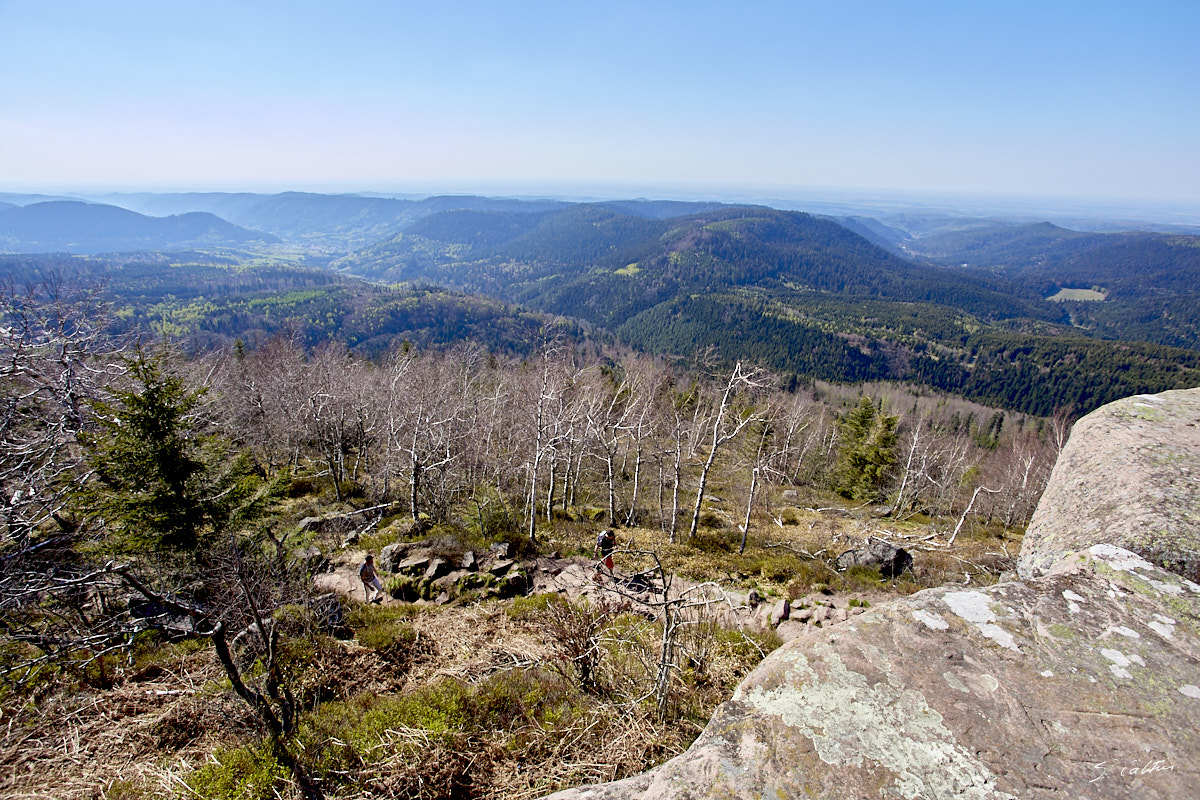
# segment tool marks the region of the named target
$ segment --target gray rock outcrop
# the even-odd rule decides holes
[[[1129,550],[1156,564],[1200,583],[1200,390],[1178,390],[1155,395],[1132,396],[1110,404],[1078,421],[1056,464],[1054,472],[1028,527],[1018,564],[1018,573],[1025,578],[1046,574],[1066,551],[1084,551],[1094,544],[1107,543]]]
[[[845,570],[852,566],[877,567],[884,578],[893,578],[912,568],[913,560],[911,554],[906,550],[881,539],[872,536],[864,547],[843,552],[836,560],[836,565],[839,570]]]
[[[420,600],[446,603],[467,595],[489,597],[510,598],[528,592],[531,582],[526,571],[520,562],[499,557],[496,551],[491,551],[480,560],[472,551],[457,555],[439,555],[422,542],[407,543],[401,542],[384,547],[377,562],[384,575],[395,575],[387,583],[390,594],[395,598],[410,602]],[[508,552],[506,543],[503,552]]]
[[[1200,795],[1200,585],[1189,578],[1198,528],[1200,448],[1193,446],[1200,390],[1121,400],[1080,421],[1046,492],[1020,557],[1022,579],[981,589],[943,588],[927,590],[820,629],[810,629],[765,659],[720,709],[690,750],[652,771],[616,783],[577,788],[552,795],[557,800],[700,798],[967,798],[974,800],[1075,798],[1172,800]]]

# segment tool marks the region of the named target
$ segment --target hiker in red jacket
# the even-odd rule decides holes
[[[612,553],[615,546],[616,538],[614,531],[610,529],[604,529],[597,537],[592,556],[598,558],[595,568],[596,573],[594,577],[598,579],[602,573],[601,566],[605,567],[610,575],[613,575],[614,565]]]

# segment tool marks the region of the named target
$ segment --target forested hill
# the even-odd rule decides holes
[[[1047,222],[1027,225],[998,225],[936,234],[900,242],[904,251],[914,257],[942,264],[999,270],[1038,291],[1052,294],[1058,287],[1096,286],[1126,298],[1166,292],[1191,292],[1200,277],[1200,236],[1149,232],[1093,233],[1065,229]]]
[[[483,210],[500,213],[517,211],[534,212],[567,207],[566,202],[551,200],[537,201],[467,196],[434,196],[418,200],[345,194],[333,195],[302,192],[286,192],[272,195],[246,193],[115,194],[101,197],[103,201],[148,214],[178,214],[193,211],[212,213],[241,226],[269,233],[286,241],[319,247],[341,254],[388,238],[402,227],[430,214],[459,209]]]
[[[977,267],[1026,267],[1056,263],[1069,256],[1089,250],[1124,234],[1089,233],[1065,229],[1048,222],[1031,224],[995,224],[961,230],[945,231],[900,242],[901,249],[910,256],[944,264]]]
[[[0,252],[21,253],[58,252],[82,254],[159,249],[179,249],[193,247],[234,247],[254,243],[266,244],[279,241],[273,235],[244,229],[208,213],[195,212],[166,217],[151,217],[113,206],[71,201],[50,201],[0,210]]]
[[[684,292],[747,288],[771,292],[805,290],[859,297],[948,304],[991,318],[1030,317],[1045,319],[1061,318],[1061,312],[1044,304],[1029,304],[1016,297],[1012,285],[990,277],[917,265],[891,254],[835,222],[806,214],[759,207],[723,207],[696,214],[663,220],[625,215],[605,205],[577,205],[561,211],[538,214],[502,214],[458,211],[431,216],[409,225],[399,236],[338,261],[334,266],[352,274],[383,281],[431,281],[473,291],[482,291],[606,325],[617,325],[652,305]]]
[[[105,270],[125,321],[171,335],[200,337],[211,344],[257,340],[285,330],[310,343],[339,340],[366,353],[379,353],[400,339],[440,345],[464,335],[511,352],[523,352],[547,313],[590,322],[587,332],[684,359],[706,352],[726,360],[747,359],[786,374],[843,382],[889,380],[919,383],[1022,412],[1048,414],[1065,405],[1081,412],[1120,396],[1200,384],[1200,238],[1170,234],[1091,235],[1046,225],[998,227],[990,221],[949,222],[927,236],[986,255],[1025,253],[1010,266],[968,267],[902,258],[891,251],[904,238],[880,221],[832,219],[764,207],[646,201],[580,203],[449,196],[415,200],[289,193],[277,195],[120,196],[158,211],[199,205],[288,234],[283,246],[262,247],[274,234],[240,228],[203,212],[155,219],[110,206],[56,201],[0,210],[0,219],[28,220],[53,211],[57,219],[93,220],[92,226],[25,228],[41,251],[78,252],[192,248],[197,253],[111,259]],[[321,283],[319,276],[413,286],[394,294],[353,281]],[[331,262],[337,274],[324,270],[341,247],[363,239],[376,242]],[[188,269],[204,285],[169,290]]]
[[[655,351],[685,355],[708,349],[726,358],[748,358],[775,369],[834,381],[889,380],[914,381],[1018,410],[1046,414],[1062,406],[1084,410],[1125,394],[1200,384],[1200,357],[1194,352],[1147,345],[1121,346],[1087,337],[1078,303],[1047,302],[1045,277],[915,263],[899,257],[830,219],[760,207],[724,207],[667,219],[631,216],[604,205],[576,205],[563,210],[524,214],[459,211],[431,215],[407,226],[398,236],[335,262],[335,268],[374,280],[439,284],[486,294],[544,311],[583,319],[618,333],[626,342]],[[1126,319],[1127,306],[1104,304],[1104,330],[1153,343],[1189,344],[1196,330],[1183,309],[1167,341],[1165,331]]]
[[[84,257],[64,255],[0,255],[0,285],[18,297],[52,293],[69,306],[82,293],[99,292],[105,333],[121,337],[176,341],[188,353],[231,347],[238,341],[251,350],[278,336],[306,349],[332,344],[348,347],[364,357],[377,357],[406,343],[419,348],[446,348],[467,340],[484,346],[496,354],[524,355],[533,352],[551,318],[524,311],[494,299],[444,289],[383,287],[318,268],[263,258],[250,265],[235,254],[217,256],[200,252],[170,252],[111,257]],[[557,328],[569,341],[583,345],[584,337],[578,326],[559,322]]]

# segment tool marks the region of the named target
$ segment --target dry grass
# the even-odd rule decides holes
[[[693,676],[693,696],[676,707],[686,710],[666,725],[655,720],[651,709],[628,702],[632,692],[570,687],[570,670],[555,670],[552,634],[532,616],[508,613],[500,603],[452,608],[386,608],[363,611],[379,619],[359,618],[365,641],[393,643],[377,647],[322,639],[295,679],[311,720],[341,702],[343,717],[326,722],[333,738],[354,733],[368,714],[393,713],[393,723],[357,742],[354,759],[318,775],[330,798],[531,798],[572,786],[634,775],[683,751],[698,732],[700,724],[746,670],[745,662],[715,657],[707,675]],[[130,800],[170,796],[196,796],[188,786],[205,764],[218,769],[259,739],[251,712],[223,687],[223,676],[210,651],[170,653],[150,668],[120,676],[114,689],[48,697],[31,708],[10,699],[0,710],[0,793],[3,797]],[[1019,533],[965,525],[951,548],[946,544],[955,521],[900,521],[874,518],[852,506],[836,510],[775,506],[772,513],[754,517],[745,554],[736,553],[741,533],[726,519],[732,512],[713,508],[695,541],[674,545],[656,528],[619,528],[619,548],[658,551],[665,567],[685,581],[715,580],[732,589],[797,598],[813,591],[848,593],[876,604],[888,597],[946,583],[989,583],[1011,565],[1020,545]],[[840,552],[862,545],[871,537],[884,538],[913,552],[915,572],[889,582],[859,571],[838,572],[831,564]],[[475,720],[440,731],[408,723],[389,701],[435,696],[439,686],[451,686]],[[560,521],[543,529],[543,551],[590,555],[597,525]],[[263,797],[299,797],[295,783],[280,777]],[[320,752],[301,750],[296,755],[303,763],[318,764]],[[637,658],[629,655],[611,674],[637,669]]]
[[[516,614],[497,602],[460,609],[426,609],[396,622],[416,630],[408,645],[428,650],[405,673],[403,686],[387,694],[362,693],[316,710],[300,740],[330,798],[534,798],[563,787],[635,774],[684,750],[700,729],[683,719],[664,725],[654,720],[652,709],[573,684],[567,673],[550,668],[554,655],[545,606],[533,602]]]
[[[213,682],[222,676],[212,652],[186,653],[156,666],[150,679],[135,675],[113,689],[45,699],[34,707],[7,706],[0,710],[0,768],[0,796],[62,800],[97,797],[121,785],[143,786],[148,796],[174,796],[181,788],[181,779],[218,746],[235,744],[256,732],[247,706],[223,692],[213,690]]]
[[[314,706],[306,718],[319,721],[328,702],[339,708],[319,737],[321,746],[360,734],[367,715],[395,713],[396,703],[419,702],[445,688],[469,705],[470,723],[444,730],[407,724],[386,725],[377,736],[356,740],[357,758],[332,772],[313,772],[331,798],[533,798],[564,787],[633,775],[684,750],[699,729],[692,723],[659,724],[650,710],[582,693],[561,675],[545,668],[552,649],[539,622],[494,603],[462,609],[428,609],[398,614],[393,623],[411,627],[417,635],[406,644],[416,655],[398,660],[354,643],[323,642],[298,681],[301,694]],[[148,798],[208,795],[238,763],[265,757],[251,712],[228,691],[211,649],[193,650],[158,661],[113,688],[46,700],[37,708],[3,708],[0,744],[0,796],[27,798],[141,800]],[[298,786],[276,772],[270,787],[258,786],[245,796],[299,798]],[[301,763],[318,764],[321,752],[297,750]],[[213,779],[196,783],[203,771]]]

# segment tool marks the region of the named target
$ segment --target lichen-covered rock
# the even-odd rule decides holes
[[[468,570],[455,570],[439,577],[431,581],[431,586],[441,590],[458,592],[465,588],[473,588],[466,585],[466,581],[478,576],[478,573]]]
[[[663,798],[968,798],[979,800],[1010,798],[1150,798],[1164,800],[1193,796],[1200,777],[1200,587],[1125,551],[1102,544],[1053,576],[973,590],[931,589],[822,629],[811,630],[772,654],[747,678],[688,752],[647,774],[612,784],[569,790],[553,798],[659,800]]]
[[[557,800],[634,800],[754,798],[1040,800],[1169,800],[1200,795],[1200,584],[1188,578],[1195,559],[1200,488],[1192,477],[1200,392],[1172,392],[1159,396],[1134,398],[1085,418],[1070,440],[1078,459],[1056,469],[1038,514],[1042,526],[1021,556],[1025,578],[988,587],[931,589],[805,633],[770,655],[721,707],[689,751],[647,773],[610,784],[576,788],[551,796]],[[1091,511],[1114,493],[1134,510],[1113,506]],[[1117,467],[1085,457],[1108,451]],[[1148,500],[1126,490],[1137,485]]]
[[[506,573],[516,562],[512,560],[502,559],[491,562],[486,569],[493,575],[500,576]]]
[[[394,571],[402,574],[417,575],[422,575],[426,572],[430,565],[431,559],[428,554],[419,554],[409,556],[395,565]]]
[[[1200,577],[1200,388],[1128,397],[1098,409],[1076,423],[1026,533],[1017,569],[1022,578],[1045,574],[1064,556],[1102,542],[1119,546],[1198,583]]]
[[[439,577],[452,571],[452,565],[447,560],[438,557],[434,557],[429,560],[428,565],[423,575],[424,579],[432,582]]]

